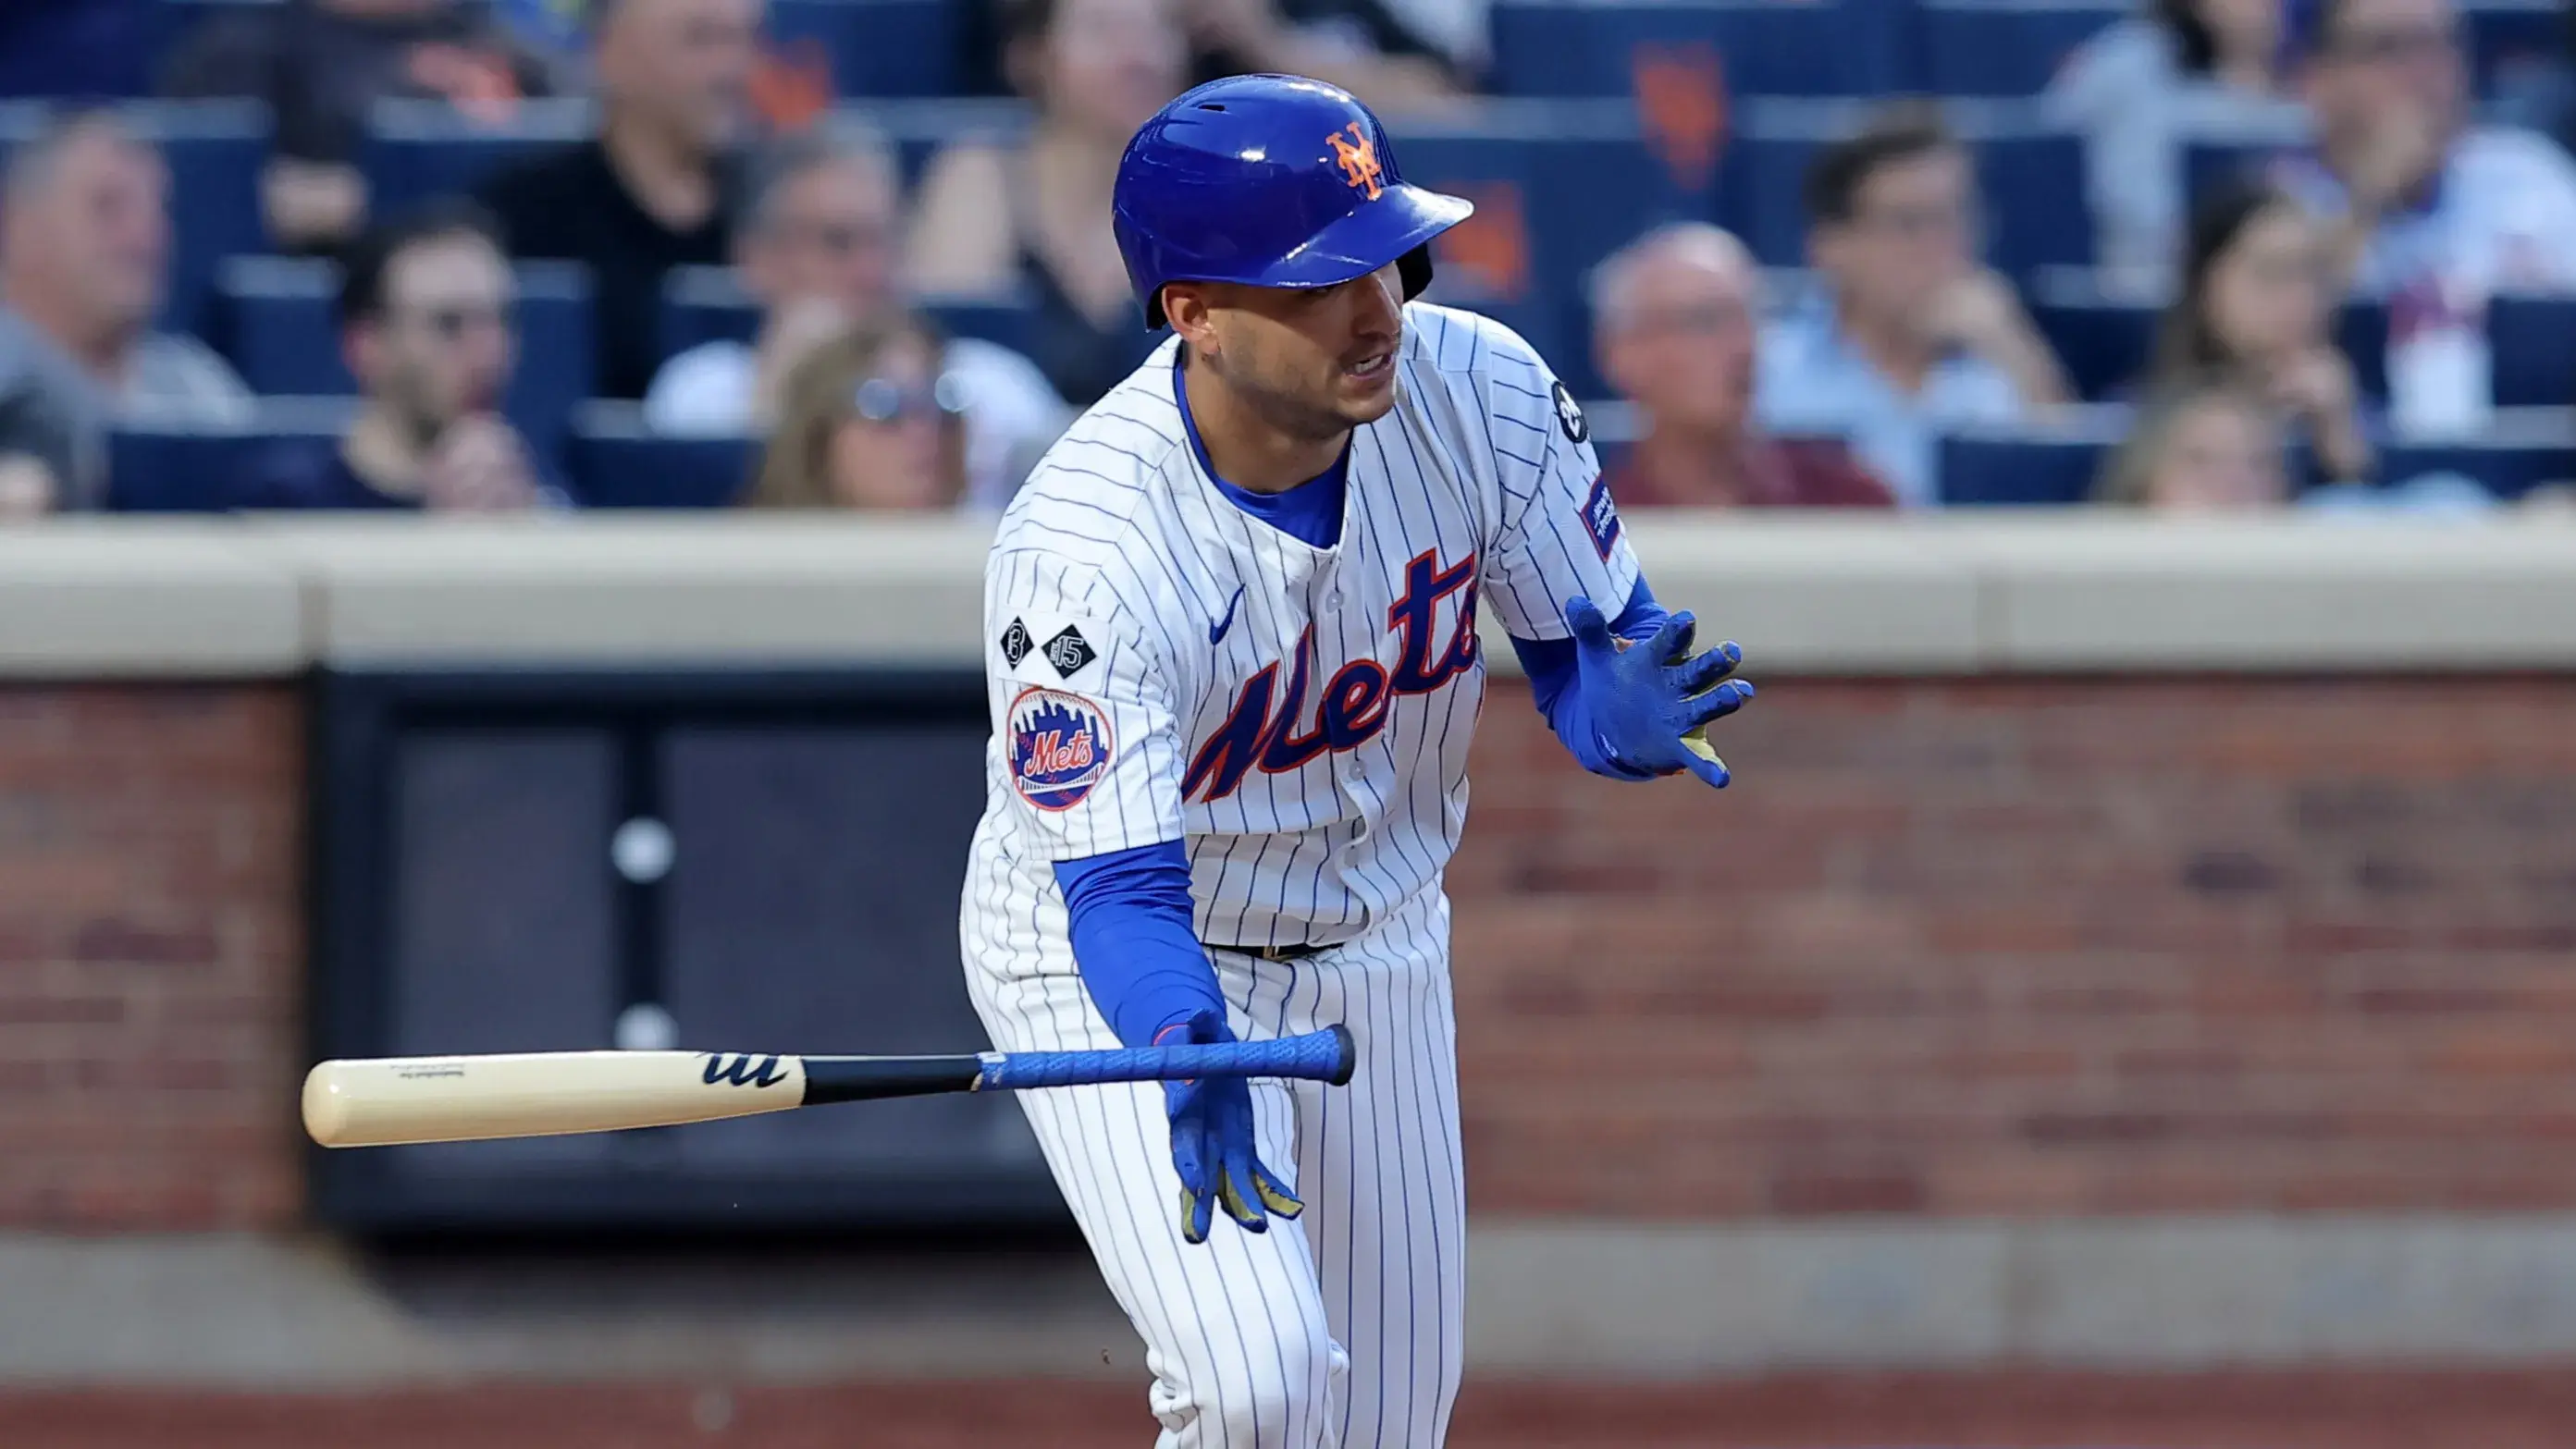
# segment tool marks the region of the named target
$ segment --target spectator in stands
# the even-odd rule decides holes
[[[942,364],[943,338],[918,319],[904,318],[861,327],[821,346],[798,364],[787,381],[782,417],[763,457],[749,502],[758,507],[804,509],[937,510],[957,507],[964,497],[963,440],[959,401]]]
[[[765,431],[779,416],[784,379],[809,351],[852,327],[892,317],[903,309],[895,272],[899,177],[895,158],[882,137],[870,132],[817,129],[772,142],[753,166],[734,231],[735,256],[744,285],[767,309],[755,342],[713,341],[675,356],[662,367],[644,401],[646,421],[667,433],[729,435]],[[980,504],[1000,507],[1021,480],[1010,468],[1053,440],[1070,419],[1070,411],[1030,360],[991,342],[961,337],[947,344],[945,371],[966,398],[966,465],[971,496]]]
[[[1481,56],[1481,15],[1462,16],[1460,6],[1415,2],[1399,11],[1382,0],[1182,0],[1180,13],[1196,51],[1195,78],[1202,81],[1250,72],[1309,76],[1346,88],[1385,115],[1434,110],[1454,102],[1462,93],[1457,77],[1460,64]]]
[[[163,296],[171,236],[167,171],[156,149],[101,112],[65,118],[14,151],[0,193],[0,458],[9,458],[10,491],[23,507],[40,491],[50,507],[86,509],[105,502],[105,435],[112,421],[221,426],[246,422],[252,411],[251,393],[227,364],[193,338],[152,330]]]
[[[380,98],[440,99],[478,113],[497,114],[522,97],[549,93],[553,83],[544,61],[493,21],[484,5],[463,0],[285,0],[278,4],[229,6],[230,13],[207,21],[172,58],[161,83],[165,94],[181,97],[251,97],[267,102],[276,117],[275,154],[263,177],[264,210],[272,237],[287,250],[326,250],[353,237],[366,224],[367,186],[358,164],[369,111]]]
[[[1705,223],[1674,223],[1649,232],[1606,259],[1594,277],[1595,348],[1603,376],[1639,413],[1639,435],[1610,473],[1612,493],[1621,504],[1633,506],[1890,506],[1894,500],[1885,486],[1856,464],[1839,440],[1788,442],[1764,436],[1752,420],[1758,276],[1755,261],[1733,235]]]
[[[514,363],[511,273],[486,216],[461,203],[371,231],[348,250],[338,308],[345,360],[361,388],[362,406],[336,450],[283,452],[261,459],[240,493],[247,508],[363,510],[504,511],[529,507],[552,496],[524,441],[497,410]]]
[[[2493,404],[2483,333],[2485,303],[2498,292],[2576,289],[2576,162],[2543,136],[2522,130],[2467,127],[2468,80],[2459,18],[2450,0],[2317,0],[2312,20],[2294,36],[2317,140],[2314,152],[2287,159],[2278,174],[2291,191],[2331,223],[2330,252],[2355,291],[2388,300],[2391,319],[2388,356],[2392,426],[2400,435],[2473,430]]]
[[[2174,512],[2239,511],[2283,506],[2291,494],[2284,439],[2277,414],[2264,397],[2224,376],[2202,375],[2179,379],[2145,407],[2128,441],[2107,461],[2096,489],[2097,501]]]
[[[2270,186],[2240,182],[2211,195],[2195,212],[2185,250],[2181,293],[2164,317],[2154,367],[2160,389],[2202,374],[2220,373],[2270,401],[2293,432],[2309,443],[2320,473],[2328,479],[2353,480],[2369,477],[2374,456],[2351,364],[2329,335],[2333,303],[2323,242],[2316,224],[2295,199]]]
[[[2256,133],[2294,121],[2299,111],[2283,73],[2284,0],[2148,0],[2145,15],[2113,25],[2080,48],[2043,96],[2043,115],[2085,134],[2086,174],[2097,230],[2099,260],[2115,286],[2160,287],[2168,280],[2186,212],[2183,144],[2194,138]]]
[[[1911,507],[1937,503],[1936,436],[1945,425],[2018,422],[2069,397],[2060,367],[2005,280],[1978,262],[1977,199],[1968,155],[1932,111],[1908,105],[1887,111],[1848,139],[1820,150],[1805,181],[1810,256],[1826,287],[1818,302],[1769,326],[1760,342],[1755,415],[1773,434],[1847,437],[1862,462]]]
[[[758,56],[762,0],[594,0],[595,57],[602,122],[597,137],[507,172],[487,185],[482,200],[499,219],[513,257],[585,262],[593,277],[600,393],[611,398],[641,399],[661,360],[659,329],[662,282],[673,266],[722,264],[729,254],[729,210],[739,183],[732,151],[746,129],[749,82]]]
[[[1011,146],[962,141],[938,154],[922,182],[918,215],[907,246],[906,273],[922,292],[998,295],[1026,288],[1036,311],[1032,355],[1060,396],[1085,407],[1125,377],[1151,348],[1112,231],[1110,204],[1118,159],[1134,131],[1186,83],[1187,53],[1171,0],[1006,0],[1006,65],[1015,87],[1035,103],[1038,121],[1027,139]]]

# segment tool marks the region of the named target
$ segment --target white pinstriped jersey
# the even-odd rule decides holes
[[[1233,946],[1327,945],[1353,939],[1438,883],[1465,821],[1467,752],[1484,691],[1474,618],[1487,608],[1518,638],[1564,638],[1563,604],[1584,594],[1615,615],[1631,593],[1638,569],[1572,399],[1528,345],[1498,322],[1416,302],[1407,306],[1394,409],[1353,435],[1342,529],[1335,548],[1317,549],[1240,510],[1214,487],[1184,430],[1174,386],[1175,340],[1090,409],[1048,453],[1005,513],[987,563],[985,648],[995,735],[988,754],[988,806],[974,845],[967,902],[989,932],[1064,935],[1053,863],[1184,838],[1201,939]]]

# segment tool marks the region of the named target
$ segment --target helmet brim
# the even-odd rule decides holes
[[[1472,201],[1400,182],[1387,187],[1379,198],[1330,223],[1284,257],[1234,275],[1174,276],[1165,281],[1218,281],[1285,289],[1312,289],[1338,285],[1404,261],[1474,212]],[[1149,328],[1166,326],[1159,286],[1145,308]],[[1428,280],[1428,265],[1408,268],[1406,301],[1420,289],[1413,272]]]

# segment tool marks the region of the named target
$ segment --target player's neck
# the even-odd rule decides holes
[[[1330,470],[1348,445],[1349,431],[1321,440],[1284,431],[1265,419],[1245,398],[1207,367],[1187,367],[1184,388],[1191,419],[1212,471],[1225,482],[1251,493],[1279,493],[1311,480]]]

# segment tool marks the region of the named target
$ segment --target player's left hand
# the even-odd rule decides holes
[[[1243,1077],[1193,1079],[1165,1084],[1175,1166],[1182,1185],[1180,1205],[1183,1235],[1189,1244],[1205,1243],[1213,1225],[1213,1209],[1219,1205],[1247,1232],[1266,1232],[1268,1212],[1293,1221],[1302,1211],[1302,1204],[1257,1158],[1249,1084]],[[1156,1036],[1156,1044],[1229,1042],[1236,1039],[1218,1012],[1204,1011]]]
[[[1633,642],[1615,637],[1598,606],[1580,596],[1567,603],[1566,619],[1577,647],[1578,686],[1590,704],[1595,725],[1608,752],[1619,763],[1657,775],[1687,772],[1716,788],[1727,785],[1731,773],[1704,738],[1707,725],[1739,709],[1755,692],[1751,682],[1726,678],[1741,661],[1741,651],[1731,640],[1695,657],[1690,650],[1697,625],[1687,610],[1669,615],[1649,638]]]

